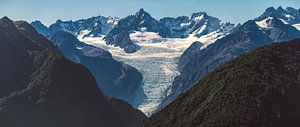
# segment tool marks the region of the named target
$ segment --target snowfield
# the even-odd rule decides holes
[[[124,52],[121,48],[107,45],[103,39],[105,37],[85,37],[83,40],[82,36],[78,36],[79,40],[88,44],[105,49],[112,53],[113,56],[116,60],[121,61],[134,67],[140,71],[143,75],[143,79],[144,83],[136,94],[134,101],[134,106],[142,111],[149,116],[154,113],[158,106],[168,94],[167,92],[169,88],[172,84],[173,80],[179,73],[177,70],[177,63],[178,59],[181,55],[193,42],[197,41],[202,42],[206,46],[212,43],[217,39],[223,37],[217,32],[198,38],[191,35],[187,38],[164,38],[160,37],[157,33],[149,32],[135,32],[130,35],[131,40],[137,44],[142,48],[134,53],[129,54]],[[82,31],[83,34],[88,31]]]

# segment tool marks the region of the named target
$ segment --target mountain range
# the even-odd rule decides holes
[[[195,48],[191,47],[186,50],[181,56],[179,60],[178,67],[180,75],[176,77],[170,90],[171,94],[162,102],[159,109],[165,106],[171,102],[179,95],[193,86],[197,82],[209,73],[224,63],[240,55],[251,51],[258,47],[270,44],[274,42],[289,40],[294,39],[300,37],[300,31],[291,24],[287,24],[283,18],[279,18],[278,13],[281,12],[281,7],[280,7],[275,11],[267,12],[270,10],[276,10],[273,8],[269,8],[258,18],[254,20],[250,20],[245,23],[241,25],[236,27],[230,34],[223,38],[218,40],[204,49]],[[272,17],[264,16],[267,14],[271,15]],[[274,15],[269,13],[273,12]],[[265,17],[265,19],[261,18],[260,17]],[[284,11],[281,13],[286,13]]]
[[[147,127],[234,126],[264,126],[268,127],[299,126],[300,112],[300,58],[300,37],[300,10],[291,7],[283,8],[269,7],[261,15],[242,24],[235,25],[229,22],[225,22],[204,12],[194,13],[188,16],[170,17],[156,19],[143,9],[138,10],[135,14],[121,18],[109,16],[99,16],[73,21],[66,21],[58,20],[48,27],[39,21],[34,21],[30,24],[24,21],[13,21],[6,17],[0,18],[0,126],[7,127],[134,127],[142,126]]]
[[[199,81],[221,65],[245,53],[250,52],[259,47],[271,44],[275,42],[285,41],[300,37],[299,26],[300,10],[289,7],[285,9],[281,7],[275,8],[269,7],[259,16],[242,24],[235,25],[231,23],[222,21],[203,12],[195,13],[189,16],[181,16],[176,18],[166,17],[159,20],[154,18],[147,12],[143,9],[132,15],[122,18],[100,16],[76,21],[63,21],[59,20],[48,28],[38,21],[32,22],[32,26],[41,34],[54,42],[65,56],[75,62],[85,65],[93,74],[96,78],[99,85],[105,94],[127,101],[136,108],[142,110],[145,114],[149,116],[156,112],[158,112]],[[105,68],[110,69],[115,67],[94,62],[104,57],[118,64],[126,67],[116,69],[116,73],[125,69],[128,75],[120,83],[117,77],[121,75],[115,76],[105,83],[101,83],[106,81],[96,74],[100,71],[105,75],[109,71],[104,71],[96,68]],[[117,81],[116,87],[109,87]],[[66,40],[64,36],[72,38]],[[110,90],[105,86],[107,83]],[[106,32],[101,32],[104,28]]]
[[[208,16],[205,12],[195,13],[190,16],[182,16],[175,18],[169,18],[171,17],[160,19],[159,21],[151,17],[152,16],[143,9],[141,9],[135,14],[121,19],[118,23],[112,30],[105,38],[106,43],[112,45],[118,46],[124,49],[128,53],[132,53],[140,49],[129,38],[129,34],[135,31],[152,32],[158,33],[161,37],[166,38],[185,38],[189,36],[189,34],[193,34],[199,37],[207,34],[217,30],[224,25],[229,26],[234,24],[227,23],[223,23],[218,19],[214,17]]]

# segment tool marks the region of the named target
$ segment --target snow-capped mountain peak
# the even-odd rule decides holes
[[[278,19],[282,21],[281,22],[287,25],[290,25],[299,30],[300,18],[300,9],[296,9],[291,7],[284,8],[280,6],[281,7],[276,8],[272,7],[267,8],[264,13],[257,18],[255,19],[260,27],[265,28],[266,28],[266,23],[263,22],[267,21],[270,18]]]
[[[285,9],[280,6],[281,7],[276,8],[276,9],[273,7],[267,8],[263,14],[257,18],[255,19],[258,21],[265,19],[269,17],[272,17],[277,18],[284,21],[285,22],[291,25],[295,24],[300,23],[300,12],[299,8],[298,10],[294,8],[290,7],[288,7]]]
[[[163,37],[176,38],[185,38],[189,36],[189,34],[195,34],[199,37],[203,35],[205,35],[220,28],[221,22],[219,19],[208,15],[204,12],[200,12],[198,13],[194,13],[190,16],[182,16],[175,18],[164,18],[160,20],[163,29],[160,31],[160,35]]]

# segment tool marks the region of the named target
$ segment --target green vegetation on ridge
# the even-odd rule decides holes
[[[270,127],[291,127],[300,125],[300,49],[300,40],[294,40],[290,42],[277,43],[257,49],[249,54],[243,55],[235,59],[224,64],[197,83],[195,86],[180,96],[173,102],[158,113],[153,115],[149,120],[145,121],[143,126],[150,127],[192,127],[196,126],[205,127],[259,127],[263,126]]]

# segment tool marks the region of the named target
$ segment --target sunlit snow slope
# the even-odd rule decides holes
[[[161,38],[157,33],[149,32],[136,32],[130,35],[132,41],[133,41],[141,47],[141,49],[134,53],[129,54],[124,52],[121,48],[106,45],[102,37],[94,38],[87,38],[87,37],[83,39],[78,36],[80,40],[84,42],[107,50],[112,53],[115,59],[126,63],[134,67],[140,71],[143,75],[144,83],[136,94],[135,101],[133,105],[142,111],[149,116],[155,111],[157,107],[167,95],[168,88],[170,87],[173,81],[174,77],[178,75],[178,72],[176,67],[177,61],[180,56],[192,43],[196,41],[203,42],[206,46],[214,41],[221,36],[214,35],[204,36],[200,38],[195,37],[191,35],[190,37],[182,39],[178,38]],[[216,36],[216,38],[212,37]]]

